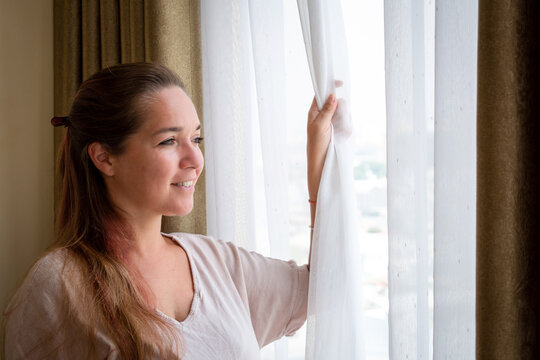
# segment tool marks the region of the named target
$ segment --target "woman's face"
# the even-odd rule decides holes
[[[135,217],[158,215],[186,215],[192,210],[194,187],[203,168],[204,161],[199,145],[201,138],[200,122],[191,99],[178,87],[168,87],[159,91],[144,113],[141,128],[126,140],[124,152],[118,155],[111,156],[114,172],[110,178],[106,179],[108,190],[115,205]]]

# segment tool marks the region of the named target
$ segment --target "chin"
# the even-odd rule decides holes
[[[174,210],[168,211],[163,213],[164,216],[185,216],[189,214],[192,210],[193,208],[193,204],[191,204],[187,206],[186,205],[178,207],[177,206]]]

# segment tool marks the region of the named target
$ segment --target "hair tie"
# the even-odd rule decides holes
[[[51,119],[51,124],[55,127],[63,126],[67,127],[68,125],[68,117],[66,116],[56,116]]]

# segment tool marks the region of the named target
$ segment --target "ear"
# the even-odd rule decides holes
[[[98,142],[94,142],[89,145],[88,149],[88,153],[92,161],[98,170],[104,175],[109,177],[114,175],[114,171],[111,156],[104,145]]]

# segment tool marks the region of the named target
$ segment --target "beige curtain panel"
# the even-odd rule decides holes
[[[178,73],[184,82],[188,94],[192,99],[202,121],[202,85],[200,39],[200,10],[198,1],[183,0],[54,0],[54,44],[55,100],[54,109],[57,116],[67,115],[74,95],[81,82],[95,72],[107,66],[122,63],[147,61],[164,64]],[[183,217],[165,217],[161,228],[166,232],[179,231],[206,234],[205,178],[204,171],[198,182],[194,209],[190,215]],[[64,135],[65,129],[55,128],[55,154]],[[55,199],[58,199],[59,179],[55,180]]]
[[[539,1],[519,0],[480,0],[479,6],[478,89],[478,113],[477,256],[477,359],[538,359],[540,355],[540,115],[540,7]]]

